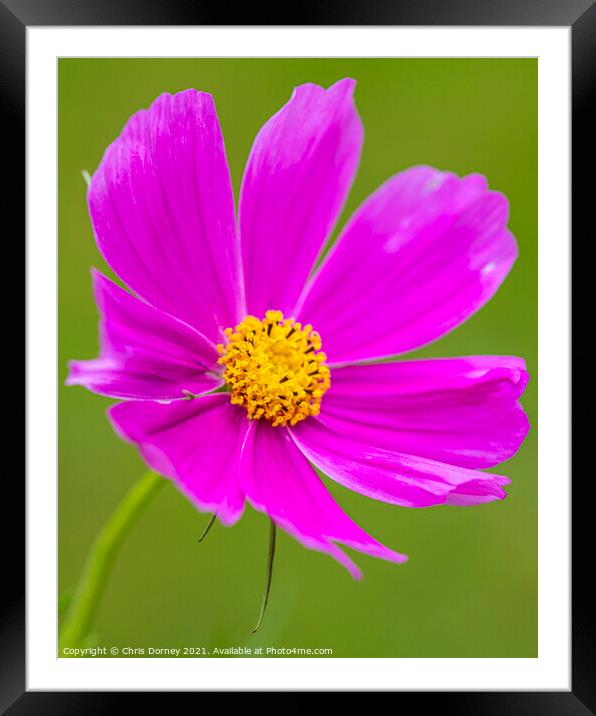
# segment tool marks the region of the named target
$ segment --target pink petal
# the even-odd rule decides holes
[[[379,358],[409,351],[440,337],[461,323],[490,299],[509,271],[517,255],[516,241],[507,229],[508,203],[503,195],[488,190],[484,176],[472,175],[463,178],[428,167],[415,167],[393,177],[382,186],[358,209],[307,290],[298,313],[301,320],[311,322],[323,338],[323,348],[333,363]]]
[[[327,427],[314,418],[303,422],[291,429],[291,435],[302,452],[313,464],[330,477],[346,487],[377,500],[408,507],[426,507],[442,503],[463,504],[475,504],[504,498],[506,494],[502,488],[509,480],[501,476],[446,464],[428,459],[357,443]]]
[[[491,467],[514,456],[529,430],[528,420],[519,401],[528,379],[524,361],[519,357],[479,356],[465,358],[409,361],[372,365],[349,366],[333,369],[330,388],[322,400],[320,420],[335,431],[358,442],[471,468]]]
[[[94,270],[93,276],[95,297],[101,317],[100,326],[101,353],[98,359],[85,361],[71,361],[67,385],[82,385],[97,393],[122,398],[166,400],[184,397],[184,389],[196,394],[211,390],[223,382],[214,372],[217,368],[217,352],[215,346],[194,328],[132,296],[100,273]]]
[[[287,430],[283,428],[275,428],[263,421],[254,421],[243,450],[241,470],[244,490],[248,499],[254,507],[270,516],[272,520],[308,548],[315,549],[329,554],[346,567],[355,578],[361,577],[360,570],[333,542],[342,544],[370,555],[399,563],[405,561],[406,557],[386,548],[368,535],[345,514],[333,499],[315,472],[293,443]]]
[[[151,468],[174,481],[177,486],[200,510],[215,512],[222,523],[233,524],[240,518],[244,505],[244,496],[240,486],[238,471],[241,447],[249,424],[243,412],[231,405],[227,394],[216,394],[196,399],[166,404],[130,401],[118,404],[109,409],[109,416],[116,430],[122,438],[137,444],[144,459]]]
[[[107,150],[92,180],[88,197],[90,212],[99,248],[110,266],[130,288],[153,305],[197,328],[214,342],[218,342],[224,328],[235,324],[243,311],[242,304],[239,249],[236,236],[233,196],[222,136],[212,97],[193,89],[175,95],[163,94],[149,108],[133,115],[120,136]]]
[[[353,179],[359,159],[363,132],[353,101],[354,80],[343,79],[327,90],[311,83],[297,87],[288,103],[265,124],[257,136],[248,161],[241,188],[239,215],[248,312],[260,317],[270,308],[291,312],[317,256],[339,214]]]

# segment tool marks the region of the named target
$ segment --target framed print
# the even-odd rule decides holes
[[[593,88],[594,5],[535,3],[508,13],[492,4],[445,3],[439,16],[402,2],[391,13],[352,7],[322,21],[317,14],[278,25],[221,25],[212,8],[142,7],[133,3],[102,13],[82,5],[3,5],[1,18],[11,136],[20,136],[26,118],[27,359],[26,590],[7,598],[2,652],[10,663],[2,693],[8,713],[114,709],[115,692],[274,691],[400,691],[400,698],[438,698],[452,713],[581,713],[594,708],[593,615],[584,585],[590,484],[574,484],[573,543],[577,561],[571,594],[571,226],[580,227],[590,201],[579,173],[588,164],[588,99]],[[23,206],[15,181],[8,208]],[[571,122],[575,189],[571,200]]]

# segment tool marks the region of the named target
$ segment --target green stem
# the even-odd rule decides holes
[[[198,540],[199,543],[203,541],[209,532],[215,521],[217,516],[218,515],[214,512],[211,517],[208,523]]]
[[[158,474],[148,470],[131,489],[120,503],[96,538],[88,557],[71,605],[68,610],[59,638],[59,655],[64,647],[75,647],[88,635],[118,550],[136,518],[140,515],[145,507],[166,481]]]
[[[254,634],[259,630],[264,617],[268,602],[272,579],[274,556],[275,556],[276,534],[276,526],[272,519],[270,525],[270,531],[268,557],[266,571],[266,579],[264,592],[260,612],[257,623],[252,632]]]

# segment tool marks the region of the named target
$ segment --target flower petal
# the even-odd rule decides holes
[[[107,150],[91,182],[88,197],[90,212],[98,245],[108,264],[130,288],[154,306],[194,326],[214,342],[219,342],[223,328],[234,325],[242,312],[242,303],[239,248],[236,235],[233,196],[223,140],[212,97],[193,89],[175,95],[163,94],[149,108],[133,115],[120,136]]]
[[[184,397],[184,390],[194,393],[206,392],[222,384],[222,380],[213,371],[217,369],[217,352],[215,346],[194,328],[134,297],[95,270],[93,276],[95,297],[100,313],[100,357],[94,360],[82,361],[71,361],[67,385],[82,385],[97,393],[122,398],[166,400]]]
[[[528,420],[519,401],[529,378],[521,358],[493,356],[477,356],[463,358],[408,361],[373,365],[359,365],[333,369],[330,388],[322,402],[320,420],[333,430],[358,442],[471,468],[491,467],[510,458],[517,452],[529,429]]]
[[[405,556],[388,549],[369,536],[346,515],[333,499],[313,469],[293,443],[287,430],[283,428],[274,428],[266,421],[254,421],[243,450],[241,472],[244,490],[249,501],[257,509],[269,515],[272,520],[308,548],[315,549],[329,554],[346,567],[355,579],[361,576],[360,570],[353,563],[333,542],[339,543],[373,556],[400,563],[406,560]]]
[[[476,504],[505,498],[506,494],[501,486],[510,482],[505,477],[446,464],[428,459],[357,443],[332,430],[316,419],[303,422],[290,430],[291,435],[302,452],[313,464],[330,477],[346,487],[377,500],[408,507],[426,507],[439,504]]]
[[[313,324],[323,338],[323,346],[331,362],[338,363],[373,359],[409,351],[440,337],[461,323],[490,299],[507,275],[517,255],[516,241],[507,229],[508,205],[504,195],[488,190],[484,176],[472,175],[463,178],[428,167],[414,167],[393,177],[377,190],[355,213],[302,298],[298,318]]]
[[[241,516],[244,506],[244,496],[240,486],[238,471],[241,447],[249,424],[242,412],[230,404],[228,394],[216,394],[196,399],[166,404],[132,401],[116,404],[108,412],[115,429],[122,438],[137,444],[144,459],[151,468],[174,481],[177,487],[202,511],[215,511],[219,520],[228,525],[236,522]]]
[[[311,83],[297,87],[288,103],[265,124],[256,137],[245,171],[240,195],[239,218],[248,312],[261,318],[269,308],[291,312],[317,257],[339,214],[355,174],[360,154],[363,132],[353,101],[354,80],[344,78],[327,90]]]

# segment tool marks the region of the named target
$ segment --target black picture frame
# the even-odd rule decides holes
[[[572,325],[580,336],[581,307],[590,305],[588,270],[591,262],[582,259],[581,230],[586,226],[586,243],[593,242],[594,220],[588,214],[594,201],[592,134],[596,122],[589,100],[596,95],[596,4],[591,0],[379,0],[300,3],[284,16],[281,4],[277,11],[248,4],[236,10],[227,5],[196,0],[102,0],[0,0],[0,85],[5,144],[3,174],[8,179],[3,194],[4,227],[10,217],[13,228],[24,225],[24,203],[26,27],[32,26],[125,25],[364,25],[570,26],[572,34],[572,212],[573,230],[580,238],[573,262],[573,301],[576,311]],[[537,714],[578,715],[596,712],[596,601],[593,588],[593,522],[588,513],[596,492],[593,468],[577,473],[573,494],[572,521],[573,556],[572,597],[572,692],[401,692],[398,699],[423,698],[428,707],[455,714]],[[13,716],[24,714],[91,714],[113,712],[130,706],[130,698],[144,698],[142,693],[31,692],[25,690],[25,609],[24,568],[25,534],[17,522],[10,530],[10,541],[4,540],[4,554],[12,553],[14,564],[4,561],[0,634],[0,710]],[[14,473],[5,475],[3,495],[11,514],[18,517],[25,498],[23,486]],[[587,410],[588,420],[575,421],[574,447],[577,466],[582,463],[581,454],[590,444],[592,421]],[[575,345],[572,368],[576,372],[576,399],[591,365],[591,352]],[[150,693],[154,709],[161,695]],[[584,401],[591,390],[591,384],[582,390]],[[9,239],[15,244],[18,232],[13,230]],[[579,410],[580,400],[575,400],[574,409]]]

